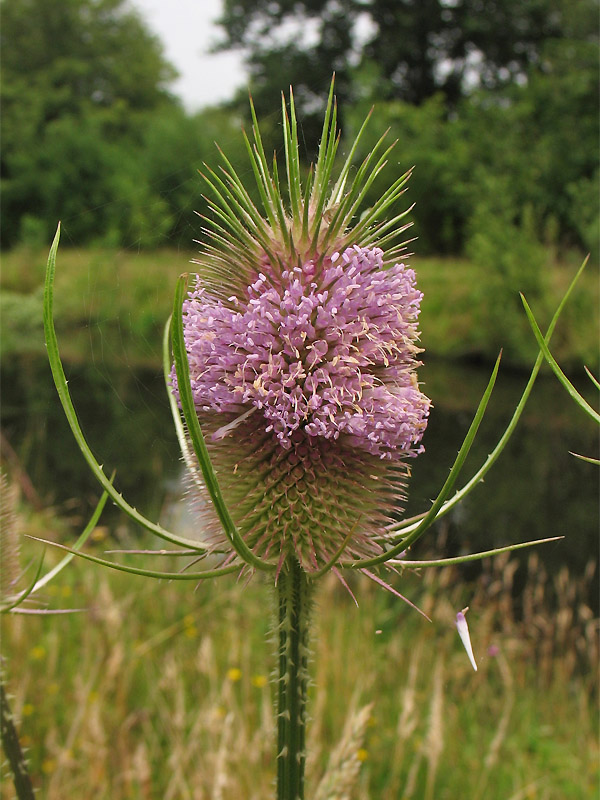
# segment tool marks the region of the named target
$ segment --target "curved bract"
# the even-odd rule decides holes
[[[222,496],[218,480],[209,457],[206,445],[194,407],[190,383],[188,361],[185,347],[181,311],[183,297],[187,284],[187,276],[183,275],[178,281],[175,297],[174,314],[175,323],[172,327],[172,344],[179,389],[179,396],[189,436],[208,492],[224,531],[237,555],[248,565],[263,570],[274,569],[274,565],[265,562],[256,556],[247,546],[237,530]]]
[[[60,357],[53,316],[54,285],[56,266],[56,258],[60,237],[60,223],[59,223],[51,248],[47,264],[44,297],[44,329],[49,361],[55,385],[69,425],[79,447],[93,474],[115,504],[136,522],[165,540],[182,546],[193,547],[199,551],[204,551],[203,547],[193,540],[188,540],[170,533],[159,525],[150,521],[125,501],[121,494],[117,492],[93,454],[84,436],[74,407],[70,395],[66,378]]]

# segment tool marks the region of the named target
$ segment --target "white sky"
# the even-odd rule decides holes
[[[215,55],[208,52],[218,38],[221,30],[213,23],[221,14],[221,0],[129,0],[131,6],[140,12],[149,29],[162,40],[166,59],[175,66],[180,74],[180,78],[170,88],[182,98],[186,108],[190,111],[196,111],[203,106],[229,99],[237,88],[245,86],[246,78],[240,54],[234,51]]]

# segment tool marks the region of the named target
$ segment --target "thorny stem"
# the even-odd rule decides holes
[[[16,793],[18,800],[34,800],[34,794],[24,755],[21,747],[13,715],[5,689],[3,677],[0,674],[0,726],[2,746],[12,774]]]
[[[277,753],[277,800],[304,800],[305,738],[306,710],[308,675],[308,654],[309,620],[312,603],[312,587],[305,573],[295,558],[289,558],[280,573],[277,584],[279,617],[278,634],[278,663],[279,669],[277,723],[278,734]]]

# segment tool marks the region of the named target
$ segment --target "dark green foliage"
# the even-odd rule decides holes
[[[253,94],[268,158],[281,142],[279,123],[280,91],[294,84],[303,172],[316,155],[323,109],[333,69],[342,120],[341,151],[345,151],[372,102],[377,109],[358,157],[365,154],[388,124],[398,144],[385,171],[371,188],[366,205],[372,205],[384,186],[411,166],[416,166],[404,204],[417,203],[412,216],[418,253],[462,254],[475,228],[483,235],[481,203],[488,204],[489,185],[508,183],[511,207],[503,212],[519,230],[525,213],[530,217],[528,237],[550,247],[554,255],[573,247],[598,255],[598,105],[597,12],[593,0],[536,0],[532,2],[477,0],[410,2],[406,0],[375,0],[367,5],[356,0],[226,0],[222,18],[223,48],[241,46],[247,54]],[[4,0],[2,7],[2,246],[47,244],[61,218],[66,242],[141,248],[168,243],[190,250],[193,239],[202,237],[202,224],[193,212],[206,213],[205,185],[196,172],[204,161],[216,166],[216,140],[236,167],[240,162],[239,120],[248,116],[246,91],[227,109],[208,109],[191,116],[167,91],[175,70],[164,60],[159,43],[122,0]],[[497,240],[490,230],[488,249]]]
[[[221,23],[225,36],[220,48],[244,48],[259,113],[274,106],[279,92],[287,80],[298,89],[300,111],[311,120],[321,106],[322,87],[334,69],[338,80],[337,92],[343,108],[358,98],[355,71],[370,67],[375,75],[374,95],[384,100],[397,99],[418,105],[440,91],[452,107],[475,86],[495,89],[521,81],[531,66],[539,63],[546,41],[564,38],[574,29],[589,36],[594,24],[589,0],[579,0],[577,14],[566,0],[537,0],[525,4],[519,0],[456,0],[452,3],[441,0],[372,0],[368,3],[350,0],[225,0]]]
[[[547,296],[547,254],[545,248],[536,239],[531,209],[527,207],[519,219],[515,221],[509,181],[498,179],[487,181],[487,192],[477,205],[469,223],[469,237],[467,243],[467,254],[480,269],[482,278],[475,288],[475,335],[483,351],[490,354],[505,347],[509,363],[517,352],[534,359],[538,349],[525,318],[521,312],[519,292],[523,293],[547,314],[550,309],[544,307]]]
[[[206,214],[208,209],[203,193],[208,189],[197,172],[203,170],[204,161],[214,166],[218,158],[216,142],[224,149],[235,165],[240,157],[245,158],[245,149],[239,131],[241,122],[230,112],[218,109],[210,109],[190,116],[182,109],[166,109],[162,112],[151,115],[143,132],[142,147],[144,176],[152,190],[167,206],[170,217],[167,228],[163,233],[163,244],[166,237],[171,245],[181,246],[189,252],[193,240],[200,238],[202,223],[194,212]]]
[[[176,72],[163,58],[160,42],[146,30],[138,15],[127,8],[123,0],[4,0],[2,4],[2,61],[5,82],[20,80],[22,90],[26,81],[35,83],[34,89],[43,90],[43,107],[45,122],[66,113],[79,113],[82,108],[113,107],[120,104],[130,110],[142,110],[153,108],[170,99],[165,87],[176,76]]]
[[[405,235],[419,237],[418,252],[455,253],[461,250],[470,175],[470,151],[455,121],[447,121],[445,104],[442,95],[436,95],[417,107],[401,101],[393,101],[377,104],[374,119],[364,136],[360,156],[364,155],[386,128],[390,128],[389,139],[399,141],[390,156],[387,167],[375,182],[364,204],[370,207],[393,175],[401,174],[411,167],[415,167],[408,186],[408,191],[398,204],[398,210],[414,203],[415,207],[410,216],[415,226]],[[350,135],[362,121],[365,103],[350,111],[347,130]]]
[[[164,60],[159,42],[147,32],[138,16],[127,9],[122,0],[5,0],[2,5],[1,58],[3,75],[2,92],[2,140],[3,244],[10,245],[21,239],[29,240],[49,237],[59,218],[65,219],[72,241],[83,242],[99,238],[115,243],[130,240],[151,243],[168,230],[170,224],[168,208],[149,184],[140,146],[151,115],[165,108],[180,109],[165,87],[175,76],[175,70]]]
[[[524,213],[530,216],[528,236],[544,245],[578,247],[598,253],[598,160],[597,155],[598,123],[596,92],[598,73],[589,48],[583,47],[567,56],[564,48],[551,52],[544,70],[534,70],[525,86],[511,86],[499,93],[478,92],[463,100],[451,116],[441,93],[416,106],[399,101],[377,104],[374,129],[365,136],[364,147],[387,126],[398,143],[387,169],[395,172],[416,165],[406,202],[415,202],[414,219],[419,252],[462,253],[472,233],[473,217],[481,217],[481,203],[490,203],[490,186],[503,183],[503,218],[520,228]],[[351,111],[348,122],[351,131],[355,129],[366,107],[364,102]],[[367,201],[373,202],[380,185],[375,185]]]
[[[364,150],[388,123],[399,144],[388,168],[396,172],[416,164],[408,198],[417,204],[413,217],[420,252],[461,253],[469,236],[469,222],[489,180],[510,178],[512,206],[511,221],[517,224],[528,207],[533,215],[530,235],[546,244],[576,246],[597,252],[598,184],[597,170],[598,112],[597,9],[593,0],[538,0],[534,2],[474,0],[412,2],[408,0],[374,0],[367,4],[350,0],[258,0],[225,0],[221,22],[225,35],[222,47],[242,47],[246,53],[255,105],[263,115],[276,108],[280,90],[293,83],[300,113],[307,160],[313,157],[320,132],[317,123],[326,96],[323,89],[332,70],[336,70],[336,93],[340,104],[344,140],[350,142],[369,105],[376,102],[375,130],[364,144]],[[370,191],[371,203],[387,176]],[[240,110],[244,114],[245,98],[240,97]]]

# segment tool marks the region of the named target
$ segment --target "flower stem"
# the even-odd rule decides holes
[[[25,759],[21,747],[17,730],[15,726],[13,716],[5,689],[3,677],[0,673],[0,725],[2,745],[9,766],[12,773],[16,794],[19,800],[34,800],[34,794]]]
[[[308,647],[310,611],[312,604],[312,588],[304,571],[295,558],[290,558],[280,573],[277,584],[279,615],[278,638],[278,655],[279,669],[277,721],[278,725],[277,760],[277,800],[304,800],[305,738],[306,708],[308,677]]]

